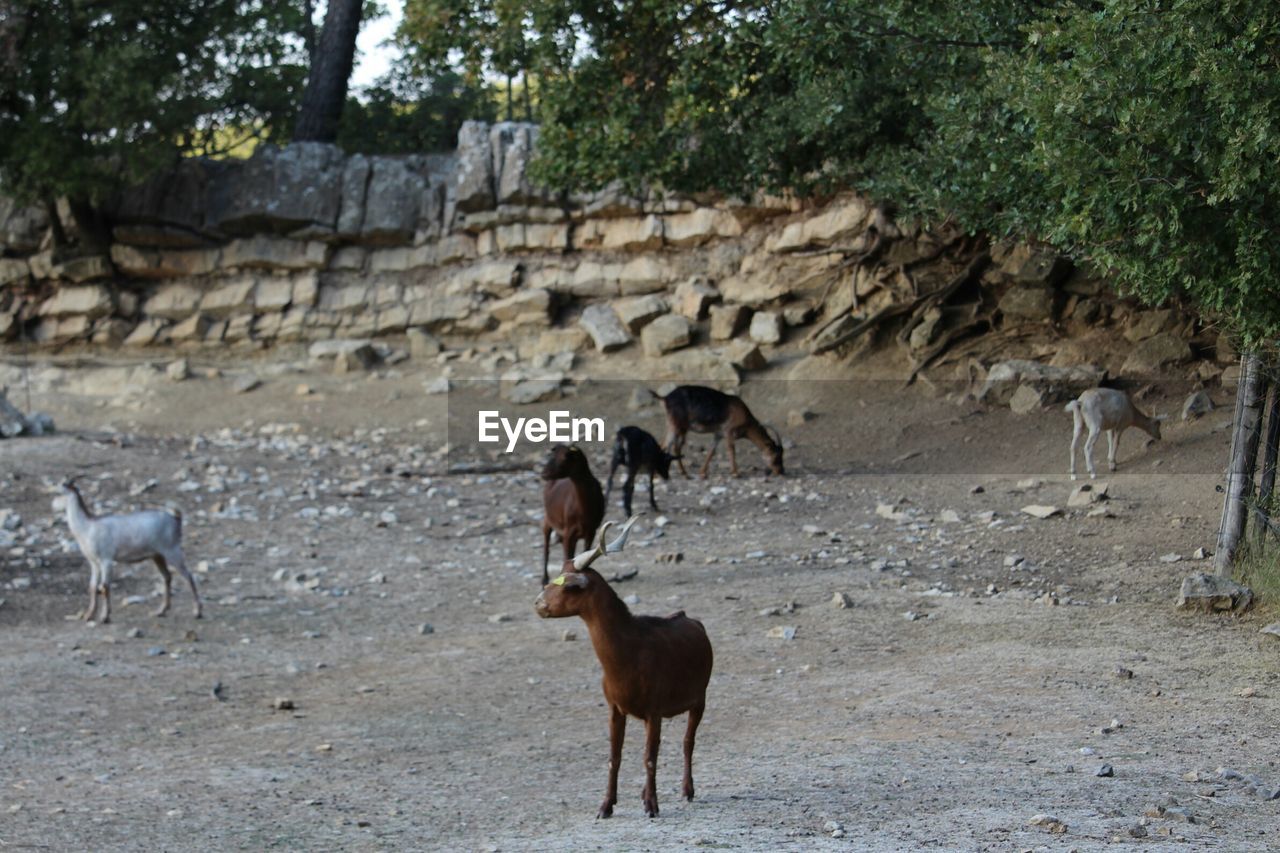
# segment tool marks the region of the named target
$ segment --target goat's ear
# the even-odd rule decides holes
[[[580,589],[584,589],[588,586],[589,578],[586,574],[576,572],[563,573],[552,581],[553,584],[562,585],[566,588]]]

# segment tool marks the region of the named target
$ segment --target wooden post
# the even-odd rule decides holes
[[[1277,456],[1280,451],[1280,384],[1273,382],[1267,413],[1266,431],[1263,443],[1263,457],[1254,522],[1255,526],[1254,537],[1255,547],[1260,550],[1264,545],[1267,531],[1270,527],[1271,517],[1270,509],[1276,480]]]
[[[1240,379],[1237,391],[1237,404],[1227,476],[1226,494],[1215,555],[1214,570],[1219,575],[1230,576],[1232,565],[1243,541],[1249,509],[1248,504],[1253,497],[1253,479],[1262,424],[1262,410],[1265,399],[1266,381],[1260,359],[1255,353],[1242,354]]]

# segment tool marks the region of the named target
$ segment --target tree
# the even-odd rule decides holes
[[[459,73],[447,71],[424,75],[405,69],[399,69],[362,92],[362,99],[349,98],[342,115],[337,142],[346,151],[373,154],[407,154],[438,151],[451,151],[457,146],[457,134],[463,122],[469,119],[493,121],[497,116],[492,90],[470,84]]]
[[[311,65],[293,136],[294,141],[311,141],[332,142],[336,140],[350,76],[352,71],[364,0],[329,0],[326,11],[324,25],[311,57]]]
[[[299,30],[299,13],[294,0],[211,0],[196,4],[171,3],[166,0],[10,0],[0,5],[0,179],[6,194],[24,202],[52,205],[55,198],[68,197],[73,213],[94,221],[93,208],[117,190],[175,162],[185,152],[215,153],[228,142],[228,128],[246,129],[268,138],[292,114],[296,85],[302,74],[301,56],[290,34]],[[92,240],[93,221],[85,221],[83,231]]]

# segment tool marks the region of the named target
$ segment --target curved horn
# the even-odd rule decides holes
[[[763,424],[766,430],[776,445],[781,447],[782,443],[781,436],[779,432],[775,428],[767,424]]]
[[[610,521],[604,523],[600,529],[595,546],[573,558],[572,563],[574,571],[582,571],[606,552],[604,542],[606,531],[614,522]]]
[[[590,566],[596,559],[606,554],[618,553],[622,551],[632,526],[638,521],[639,516],[632,516],[622,527],[620,535],[606,545],[605,541],[608,529],[615,523],[611,521],[605,522],[600,529],[595,547],[573,558],[573,570],[579,572]]]

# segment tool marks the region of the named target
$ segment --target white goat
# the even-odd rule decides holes
[[[169,610],[171,595],[171,565],[190,583],[194,601],[194,616],[201,619],[202,603],[193,577],[186,566],[181,544],[182,515],[178,510],[147,510],[126,514],[99,517],[90,512],[76,486],[69,479],[61,485],[68,525],[82,553],[89,562],[91,570],[88,607],[79,615],[82,620],[92,620],[97,613],[99,593],[104,601],[102,624],[110,621],[110,589],[111,571],[116,563],[130,563],[152,559],[163,578],[163,601],[155,616],[163,616]]]
[[[1164,417],[1149,417],[1138,411],[1125,393],[1119,390],[1104,388],[1093,388],[1086,391],[1065,406],[1065,410],[1073,414],[1074,426],[1071,447],[1070,474],[1072,480],[1077,479],[1076,468],[1076,451],[1083,427],[1087,425],[1088,433],[1084,449],[1086,465],[1091,478],[1096,478],[1096,473],[1092,459],[1093,448],[1101,431],[1106,429],[1108,440],[1108,463],[1110,472],[1116,470],[1116,453],[1121,432],[1134,425],[1146,432],[1155,440],[1161,439],[1160,424]]]

